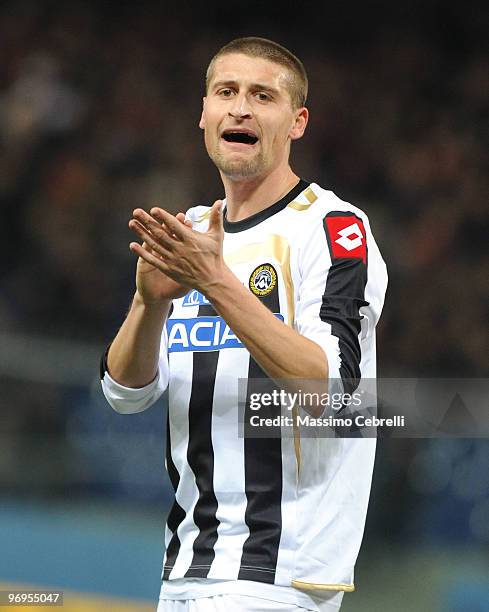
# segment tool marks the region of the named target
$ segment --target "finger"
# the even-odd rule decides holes
[[[193,224],[192,220],[188,219],[186,219],[185,214],[181,212],[176,215],[176,219],[184,225],[190,229],[192,229],[193,225]]]
[[[134,217],[140,221],[148,230],[156,236],[161,237],[163,242],[170,248],[170,242],[165,238],[167,237],[171,239],[178,239],[176,235],[164,222],[160,222],[150,215],[141,209],[136,209],[133,213]]]
[[[172,250],[165,245],[163,241],[170,239],[166,237],[162,239],[160,237],[156,237],[151,233],[142,225],[135,220],[130,220],[129,225],[130,229],[135,232],[145,245],[146,250],[153,251],[156,255],[160,255],[166,257],[170,257],[172,254]]]
[[[136,242],[131,242],[129,246],[130,250],[143,260],[168,275],[169,270],[168,266],[163,259],[158,257],[138,243]]]
[[[210,212],[208,231],[216,231],[221,232],[223,230],[222,208],[223,204],[222,200],[216,200],[213,205]]]
[[[171,243],[165,238],[175,238],[171,231],[163,224],[159,223],[150,215],[142,209],[134,209],[133,214],[134,218],[150,232],[157,239],[161,237],[163,242],[169,247]]]
[[[152,249],[151,248],[146,242],[147,241],[143,241],[142,245],[141,245],[143,249],[157,257],[159,259],[163,259],[163,256],[158,253]]]
[[[142,245],[141,245],[143,249],[149,252],[153,252],[153,251],[149,245],[148,245],[146,241],[143,241]]]
[[[178,213],[176,216],[177,220],[184,224],[186,226],[190,228],[194,227],[193,226],[193,224],[192,220],[186,218],[184,213]]]
[[[171,239],[163,232],[161,236],[156,237],[146,229],[146,227],[134,219],[129,222],[130,229],[136,233],[144,242],[149,249],[154,251],[164,257],[169,257],[172,255],[171,246]]]
[[[162,225],[156,221],[151,215],[144,210],[140,208],[133,209],[133,217],[143,224],[148,226],[148,228],[158,228]]]
[[[157,222],[148,214],[140,209],[136,209],[134,212],[134,220],[147,231],[148,235],[152,236],[153,238],[167,248],[171,249],[175,237],[170,233],[166,227]],[[131,223],[130,225],[131,229],[136,229],[131,227]]]
[[[182,223],[178,221],[175,217],[163,209],[155,207],[156,208],[152,208],[150,212],[153,218],[162,223],[164,223],[170,233],[176,236],[178,239],[183,240],[187,235],[188,230],[186,226]]]

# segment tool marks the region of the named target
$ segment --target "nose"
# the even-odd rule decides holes
[[[235,97],[234,103],[229,111],[229,113],[233,118],[238,119],[243,119],[250,118],[252,114],[251,108],[245,95],[239,95]]]

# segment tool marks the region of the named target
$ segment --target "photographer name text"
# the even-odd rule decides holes
[[[354,425],[359,428],[372,427],[405,427],[405,417],[397,415],[389,418],[384,418],[358,414],[354,418],[344,417],[335,417],[331,416],[323,417],[313,417],[307,414],[303,415],[298,414],[293,416],[285,415],[279,415],[275,417],[261,417],[256,413],[249,418],[249,424],[254,427],[291,427],[295,426],[314,427],[326,427],[330,428],[341,427],[351,427]]]

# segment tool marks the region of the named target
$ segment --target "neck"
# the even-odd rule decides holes
[[[257,177],[246,179],[234,180],[221,174],[226,196],[227,219],[232,222],[243,220],[267,208],[278,201],[292,189],[299,182],[299,178],[288,165],[285,169],[278,168],[265,177]]]

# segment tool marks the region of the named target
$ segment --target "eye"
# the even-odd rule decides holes
[[[263,92],[259,91],[261,92],[257,92],[255,95],[259,101],[264,102],[270,101],[272,99],[270,95],[267,93]]]
[[[233,93],[232,89],[228,88],[223,88],[218,91],[218,95],[226,98],[231,97],[232,93]]]

